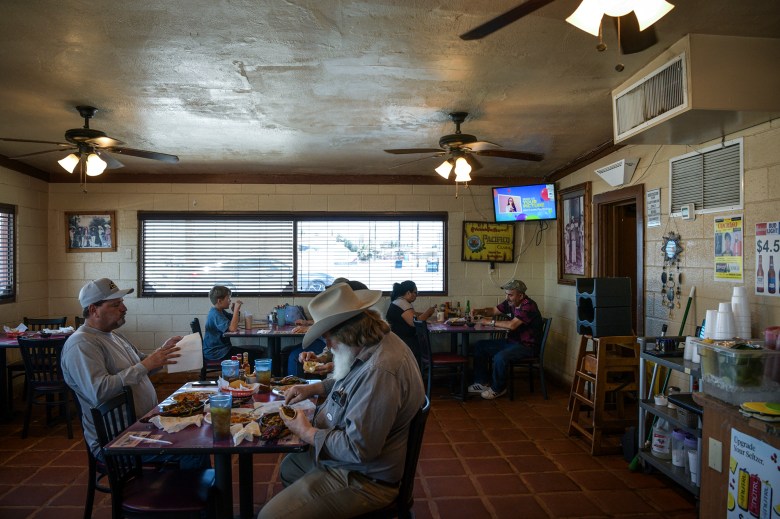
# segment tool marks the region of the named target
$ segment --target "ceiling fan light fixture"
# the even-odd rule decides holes
[[[86,163],[86,174],[89,176],[97,176],[103,173],[107,166],[107,163],[101,159],[98,155],[94,153],[90,153],[87,158]]]
[[[445,160],[442,164],[435,168],[436,173],[446,180],[448,179],[452,171],[453,166],[450,160]]]
[[[79,157],[76,153],[72,153],[57,162],[69,173],[72,173],[79,162]]]
[[[633,9],[639,24],[639,30],[642,31],[656,22],[672,10],[674,5],[664,0],[645,0],[641,1],[637,1]]]
[[[615,17],[625,16],[633,10],[636,4],[642,3],[642,0],[600,0],[604,14]]]
[[[455,182],[467,182],[471,181],[470,173],[472,170],[472,168],[465,158],[461,157],[456,159],[454,171],[456,175]]]
[[[565,21],[584,31],[598,37],[602,18],[604,14],[603,7],[600,0],[583,0],[579,6]]]

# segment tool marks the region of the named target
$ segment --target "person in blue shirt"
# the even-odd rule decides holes
[[[213,306],[208,313],[203,340],[203,353],[205,358],[209,360],[223,360],[233,355],[241,354],[241,350],[232,351],[230,340],[222,335],[227,332],[234,332],[238,330],[240,308],[243,304],[241,300],[232,301],[230,288],[216,284],[209,292],[209,298]]]

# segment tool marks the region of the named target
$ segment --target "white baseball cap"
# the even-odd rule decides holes
[[[90,305],[101,301],[121,298],[128,294],[133,292],[134,288],[120,290],[114,282],[106,277],[100,279],[91,281],[82,287],[79,294],[79,300],[82,308],[86,308]]]

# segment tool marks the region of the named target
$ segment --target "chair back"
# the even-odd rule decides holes
[[[84,317],[76,315],[74,319],[74,324],[75,324],[74,328],[77,329],[82,325],[84,324],[86,319]]]
[[[46,328],[50,328],[54,327],[58,328],[66,326],[67,317],[53,318],[32,318],[24,317],[23,320],[24,325],[31,331],[40,331]]]
[[[552,318],[543,318],[543,323],[542,334],[540,344],[539,355],[541,370],[544,366],[544,355],[546,344],[551,327]]]
[[[430,409],[430,400],[427,395],[423,405],[418,411],[412,420],[410,426],[405,459],[404,469],[399,489],[397,500],[399,510],[399,517],[407,517],[413,506],[413,499],[414,479],[422,444],[425,427]]]
[[[33,390],[43,387],[49,387],[54,388],[65,385],[60,364],[60,356],[66,339],[35,339],[20,337],[17,339],[25,368],[25,372],[29,389]]]
[[[136,421],[132,389],[125,385],[121,392],[103,403],[90,410],[94,423],[99,445],[103,448]],[[120,456],[103,456],[105,465],[108,470],[109,481],[112,495],[112,507],[114,511],[113,517],[121,517],[120,513],[115,513],[122,510],[122,500],[124,485],[132,478],[141,476],[142,472],[141,456],[124,455]]]
[[[430,337],[427,322],[414,319],[414,325],[418,341],[419,351],[415,353],[421,372],[425,377],[426,387],[426,396],[429,400],[432,382],[432,374],[433,370],[432,361],[432,351],[430,341]]]
[[[203,338],[202,333],[202,329],[200,323],[199,318],[195,317],[190,323],[191,331],[193,333],[198,333],[202,341]]]

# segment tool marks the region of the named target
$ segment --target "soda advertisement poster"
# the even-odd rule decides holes
[[[514,223],[471,222],[467,221],[463,223],[463,238],[462,261],[514,262]]]
[[[763,296],[778,296],[775,265],[780,259],[780,222],[765,222],[756,224],[756,258],[755,281],[755,294]]]
[[[714,255],[715,262],[714,277],[715,281],[743,282],[743,218],[741,214],[733,216],[714,218]]]
[[[780,516],[780,494],[777,490],[780,486],[780,451],[768,444],[741,432],[736,429],[732,429],[727,496],[727,518],[732,519],[757,518],[772,518]]]

